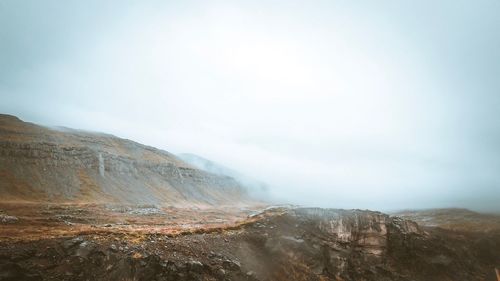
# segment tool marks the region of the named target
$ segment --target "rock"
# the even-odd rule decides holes
[[[220,268],[218,269],[217,269],[215,273],[216,277],[220,280],[223,280],[225,277],[226,273],[224,269]]]
[[[178,272],[177,271],[177,267],[173,261],[167,261],[166,263],[166,267],[167,271],[171,272],[172,273]]]
[[[478,239],[482,234],[455,233],[439,229],[425,228],[426,232],[422,234],[413,222],[390,217],[377,212],[354,210],[302,210],[292,209],[288,213],[269,218],[264,228],[256,228],[248,225],[236,232],[209,234],[196,234],[172,237],[167,244],[168,248],[149,244],[152,238],[135,242],[118,235],[110,235],[106,233],[99,237],[88,235],[71,239],[60,238],[19,244],[0,243],[0,280],[28,280],[37,276],[28,274],[29,270],[36,270],[47,280],[156,280],[160,281],[177,280],[181,281],[194,280],[242,281],[271,280],[381,280],[385,281],[418,280],[490,280],[488,275],[498,258],[500,236],[489,234],[483,239]],[[120,245],[128,245],[132,249],[125,253]],[[222,243],[223,237],[228,237],[231,244]],[[275,231],[268,231],[270,225],[275,226]],[[74,276],[64,276],[69,270]],[[173,261],[164,260],[169,256]],[[270,235],[264,238],[266,231]],[[1,265],[8,263],[8,268]],[[200,244],[192,243],[200,240]]]
[[[92,251],[94,250],[95,246],[91,243],[87,241],[83,241],[79,246],[80,247],[76,250],[75,255],[82,258],[87,258]]]
[[[237,271],[240,270],[241,266],[241,264],[237,261],[235,261],[227,259],[225,260],[224,260],[222,264],[224,268],[225,269],[233,271]]]
[[[0,214],[0,222],[5,224],[9,224],[18,222],[20,220],[17,217],[13,216],[6,215],[4,214]]]
[[[350,211],[333,209],[304,208],[295,210],[296,215],[306,218],[312,222],[322,234],[334,239],[338,245],[349,243],[355,248],[372,255],[379,256],[383,255],[387,248],[387,236],[388,232],[387,227],[391,220],[388,215],[377,212],[354,210]]]
[[[413,221],[405,219],[395,216],[396,217],[392,217],[392,224],[399,230],[404,234],[408,234],[412,233],[419,234],[425,234],[423,230],[418,226],[418,224]]]
[[[84,242],[83,238],[81,237],[77,237],[72,239],[64,241],[62,244],[65,249],[68,249],[74,246],[80,245],[80,244]]]
[[[197,273],[202,273],[203,271],[203,264],[201,262],[197,261],[190,261],[188,262],[187,263],[187,267],[189,270],[190,271]]]
[[[208,254],[208,257],[212,259],[218,259],[222,258],[222,255],[214,252],[212,251],[211,250]]]
[[[36,274],[30,273],[19,265],[15,263],[12,263],[8,262],[6,263],[0,264],[0,280],[3,281],[41,281],[42,279],[40,275]]]

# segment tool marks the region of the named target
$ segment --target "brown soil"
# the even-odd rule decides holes
[[[161,207],[153,205],[140,205],[69,203],[64,204],[56,203],[8,202],[0,202],[1,213],[16,217],[18,222],[0,225],[0,240],[36,240],[59,237],[68,237],[83,234],[101,234],[105,235],[114,233],[135,236],[151,233],[166,235],[176,235],[182,233],[192,233],[214,229],[230,228],[254,220],[248,218],[259,206],[246,207],[222,206],[216,209],[210,206],[203,206],[187,208],[167,207]]]

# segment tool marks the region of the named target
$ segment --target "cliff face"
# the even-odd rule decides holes
[[[366,271],[374,271],[369,274],[374,276],[374,280],[381,280],[384,270],[387,274],[393,270],[387,265],[394,250],[407,251],[406,246],[398,246],[392,249],[393,240],[399,237],[406,237],[405,239],[423,238],[427,234],[415,223],[381,213],[368,211],[308,208],[303,208],[294,210],[268,223],[286,235],[274,235],[273,239],[266,242],[266,250],[283,259],[273,266],[281,269],[275,270],[280,279],[297,278],[289,272],[290,267],[303,268],[309,268],[298,275],[305,280],[305,276],[323,275],[338,280],[361,280],[365,277]]]
[[[284,212],[280,215],[261,220],[248,229],[245,252],[241,254],[242,264],[252,264],[251,270],[257,273],[258,280],[482,280],[489,280],[500,257],[498,253],[500,237],[494,233],[456,233],[420,227],[415,222],[377,212],[356,210],[302,208]],[[490,246],[486,249],[477,246],[481,244]]]
[[[300,209],[295,212],[300,216],[307,219],[311,225],[309,229],[315,229],[317,233],[325,237],[329,237],[332,242],[331,247],[339,251],[332,254],[337,258],[344,258],[341,249],[343,246],[348,244],[366,254],[377,256],[382,256],[386,254],[388,245],[389,229],[405,234],[423,234],[423,232],[416,223],[408,220],[403,220],[396,217],[392,218],[385,214],[377,212],[371,212],[356,210],[309,209]]]
[[[246,190],[232,178],[208,173],[195,168],[167,152],[109,135],[66,129],[51,129],[24,122],[15,117],[7,115],[0,115],[0,197],[4,200],[52,201],[61,202],[107,202],[149,204],[164,204],[181,205],[185,203],[216,204],[247,200]]]

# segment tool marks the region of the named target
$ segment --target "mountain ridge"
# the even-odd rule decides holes
[[[180,205],[191,204],[229,204],[233,202],[243,203],[253,201],[248,196],[245,189],[240,184],[230,177],[212,174],[201,170],[185,162],[169,152],[104,133],[98,133],[66,128],[50,128],[23,121],[16,116],[0,114],[0,195],[3,200],[20,201],[89,202],[111,202],[115,203]]]

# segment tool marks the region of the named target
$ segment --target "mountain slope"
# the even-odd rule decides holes
[[[186,163],[168,152],[110,135],[61,128],[52,129],[21,121],[16,117],[8,115],[0,115],[0,197],[4,201],[96,202],[107,202],[141,204],[167,204],[171,205],[198,204],[219,204],[248,201],[247,192],[231,177],[212,174],[198,169]]]
[[[197,168],[210,173],[218,175],[230,177],[234,179],[243,186],[247,188],[247,190],[252,196],[258,198],[267,199],[271,196],[268,191],[269,187],[266,183],[240,173],[239,172],[207,159],[197,155],[189,153],[184,153],[176,155],[184,161]]]

